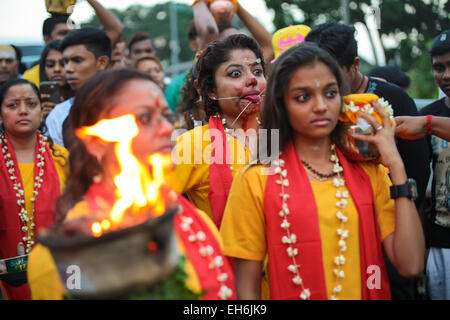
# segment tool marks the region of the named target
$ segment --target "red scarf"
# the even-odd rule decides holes
[[[220,227],[222,219],[232,182],[232,174],[229,166],[230,164],[229,148],[227,142],[225,131],[221,120],[215,117],[209,117],[209,125],[210,129],[214,129],[220,132],[219,136],[212,134],[211,136],[212,150],[211,161],[209,169],[209,173],[210,187],[208,196],[213,215],[214,222],[219,229]]]
[[[3,259],[17,256],[17,245],[23,241],[22,238],[26,234],[21,231],[22,225],[19,216],[19,207],[17,204],[16,192],[13,187],[14,183],[19,183],[23,186],[16,156],[13,148],[5,132],[5,134],[8,150],[11,155],[11,159],[14,163],[14,169],[16,174],[17,180],[11,180],[3,153],[0,156],[0,244],[0,259]],[[44,175],[42,176],[43,182],[35,201],[34,219],[35,227],[35,238],[37,238],[39,231],[43,228],[48,228],[54,224],[54,209],[56,200],[60,194],[60,183],[59,179],[51,151],[46,143],[44,154]],[[30,290],[28,284],[17,287],[10,286],[4,282],[2,283],[6,290],[9,299],[31,299]],[[40,161],[37,156],[41,147],[39,141],[41,138],[38,131],[35,155],[34,179],[39,173],[40,169],[35,166]],[[0,147],[4,146],[0,140]]]
[[[311,299],[322,300],[328,299],[327,295],[322,256],[322,250],[316,202],[308,176],[291,141],[283,150],[281,159],[285,161],[285,167],[289,180],[288,192],[291,196],[289,202],[291,230],[297,235],[297,242],[293,247],[298,248],[297,264],[301,265],[300,272],[305,288],[309,288],[311,292]],[[362,300],[379,300],[390,299],[390,289],[381,246],[380,234],[374,206],[373,192],[369,177],[359,165],[348,162],[338,148],[337,153],[342,167],[347,188],[355,204],[359,218],[359,232]],[[281,239],[285,234],[280,225],[282,221],[278,214],[281,209],[281,186],[275,182],[280,178],[275,174],[268,177],[264,199],[264,204],[267,229],[269,279],[271,299],[299,299],[301,289],[292,282],[292,273],[286,268],[293,262],[286,253],[287,245],[282,243]],[[381,272],[381,289],[369,289],[366,284],[368,276],[367,268],[372,265],[380,266]]]
[[[234,292],[229,299],[236,299],[236,292],[234,282],[234,276],[231,268],[221,250],[219,243],[210,228],[191,203],[181,196],[178,195],[178,202],[182,205],[183,209],[182,215],[178,214],[174,215],[174,226],[177,233],[186,248],[186,255],[193,266],[195,270],[203,292],[205,292],[202,298],[216,300],[220,298],[218,294],[221,289],[221,285],[218,280],[218,276],[217,271],[209,268],[210,263],[205,257],[201,255],[197,242],[189,241],[190,234],[182,229],[182,220],[181,216],[192,218],[193,222],[190,227],[195,233],[202,231],[205,235],[205,240],[200,243],[205,246],[212,246],[214,254],[212,257],[221,256],[224,264],[221,268],[222,272],[227,273],[228,276],[224,284]],[[97,211],[102,209],[101,201],[97,200],[102,199],[112,206],[116,200],[114,194],[104,183],[98,183],[91,186],[85,195],[86,200],[93,211]]]

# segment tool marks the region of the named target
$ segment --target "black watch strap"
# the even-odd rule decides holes
[[[414,179],[408,179],[406,183],[401,185],[391,185],[390,190],[391,198],[394,199],[402,197],[406,197],[413,200],[417,199],[417,190],[416,183]]]

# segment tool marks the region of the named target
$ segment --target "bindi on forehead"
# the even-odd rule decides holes
[[[259,58],[256,59],[245,57],[243,61],[243,64],[249,66],[249,67],[252,66],[256,65],[261,64],[261,59]]]
[[[155,108],[158,110],[162,109],[162,105],[159,97],[156,97],[155,100]]]
[[[314,83],[315,83],[317,89],[319,89],[321,84],[320,80],[314,79]]]

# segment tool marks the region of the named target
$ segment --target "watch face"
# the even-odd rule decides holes
[[[407,182],[408,187],[411,198],[413,200],[417,199],[418,195],[417,187],[416,183],[414,179],[408,179]]]

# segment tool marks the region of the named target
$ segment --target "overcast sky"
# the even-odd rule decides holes
[[[32,39],[37,40],[42,40],[42,23],[48,16],[45,6],[45,0],[0,0],[0,38],[24,39],[28,40]],[[264,0],[241,1],[241,5],[248,10],[263,23],[267,26],[269,31],[273,31],[273,26],[271,22],[272,17],[265,4]],[[168,0],[98,0],[101,4],[107,8],[111,8],[124,9],[133,4],[151,5],[168,2]],[[76,23],[87,21],[94,13],[90,5],[85,0],[78,0],[72,17]],[[178,0],[175,2],[190,4],[194,1],[191,0]]]

